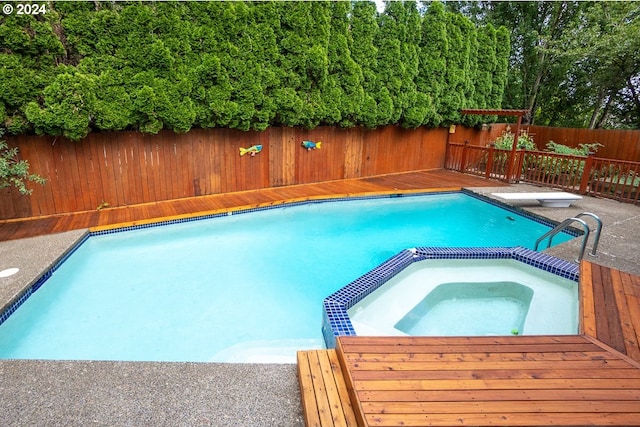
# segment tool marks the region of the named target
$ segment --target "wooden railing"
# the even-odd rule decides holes
[[[640,204],[640,162],[625,161],[589,156],[577,156],[538,151],[517,150],[515,160],[510,160],[510,151],[497,149],[492,146],[483,147],[457,143],[448,143],[445,168],[475,175],[511,182],[525,182],[576,193],[608,198],[636,204]],[[513,161],[515,166],[513,176],[507,177],[508,164]]]
[[[623,161],[600,158],[590,157],[591,161],[587,192],[590,194],[614,199],[625,202],[640,203],[640,162]]]
[[[555,153],[536,151],[524,151],[524,159],[519,170],[521,171],[520,181],[556,188],[580,193],[584,193],[584,189],[581,188],[583,174],[587,157],[582,156],[564,155]]]
[[[509,181],[506,177],[510,155],[510,150],[495,149],[493,145],[485,147],[475,146],[468,143],[463,144],[457,143],[449,143],[445,163],[445,168],[479,176],[483,176],[488,179],[490,178]],[[516,151],[516,162],[520,161],[523,151]]]

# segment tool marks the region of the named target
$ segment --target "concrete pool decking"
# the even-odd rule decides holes
[[[0,364],[0,422],[3,426],[44,425],[119,425],[190,426],[304,426],[295,365],[279,365],[170,363],[2,360]],[[597,258],[585,254],[585,259],[640,276],[640,207],[586,196],[567,208],[551,208],[519,202],[510,203],[532,213],[559,221],[585,211],[595,213],[603,220],[604,226]],[[0,307],[4,305],[45,271],[85,234],[87,230],[76,230],[58,234],[0,242],[0,270],[13,267],[21,268],[19,274],[6,278],[0,278]],[[474,187],[469,190],[490,197],[490,192],[539,192],[541,188],[520,184],[507,187]],[[575,260],[581,239],[573,239],[546,252],[570,261]]]
[[[604,199],[586,196],[581,199],[575,202],[570,207],[562,208],[541,206],[535,201],[511,201],[507,204],[537,215],[559,222],[583,212],[590,212],[599,216],[603,223],[603,228],[596,257],[589,256],[594,237],[592,232],[583,259],[640,276],[640,206]],[[546,253],[574,263],[583,239],[577,238],[545,250]],[[540,187],[524,184],[517,184],[506,187],[492,187],[470,188],[469,190],[504,203],[504,201],[492,196],[491,192],[540,192]],[[591,228],[595,228],[594,223],[588,218],[584,218]]]

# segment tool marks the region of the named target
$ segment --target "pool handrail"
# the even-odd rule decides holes
[[[534,248],[536,252],[541,242],[548,237],[547,248],[548,250],[550,248],[554,236],[575,222],[581,223],[585,233],[582,236],[582,244],[576,262],[580,262],[584,256],[584,252],[587,246],[587,242],[589,239],[589,234],[591,230],[585,221],[579,218],[584,216],[588,216],[596,220],[597,226],[592,250],[590,256],[595,256],[598,249],[598,244],[600,241],[600,233],[602,230],[602,222],[598,216],[590,212],[582,212],[574,217],[568,218],[563,221],[554,228],[541,236],[536,241]]]
[[[580,218],[584,216],[588,216],[594,219],[597,225],[594,237],[594,241],[590,255],[592,256],[596,256],[596,254],[600,238],[601,232],[603,225],[602,221],[596,214],[589,212],[583,212],[575,216],[576,218]]]

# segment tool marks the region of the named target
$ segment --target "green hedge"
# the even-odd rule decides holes
[[[65,136],[76,141],[91,132],[133,129],[155,134],[163,128],[185,133],[193,127],[221,127],[262,130],[270,126],[299,126],[310,128],[323,125],[375,127],[396,124],[409,128],[420,126],[434,127],[456,123],[475,125],[488,118],[459,116],[462,108],[500,108],[506,79],[510,39],[506,28],[478,27],[461,15],[446,12],[442,4],[435,2],[419,12],[416,2],[389,2],[383,14],[377,12],[374,2],[93,2],[48,2],[46,15],[0,15],[0,118],[8,134],[34,133]]]

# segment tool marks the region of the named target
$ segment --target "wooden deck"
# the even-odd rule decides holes
[[[580,335],[570,336],[438,337],[338,337],[336,351],[358,426],[487,426],[610,425],[625,426],[640,425],[640,278],[614,269],[583,261],[581,265],[580,286]],[[307,425],[335,425],[317,423]]]
[[[436,337],[342,337],[338,339],[338,357],[347,375],[347,386],[356,405],[356,416],[360,426],[419,426],[492,425],[515,426],[570,425],[640,425],[640,364],[586,336],[510,336],[504,337],[440,338]]]
[[[591,262],[583,261],[580,266],[581,320],[580,329],[583,334],[590,336],[639,362],[640,362],[640,277],[596,264]]]
[[[458,190],[464,187],[498,186],[506,185],[500,182],[449,171],[436,170],[401,173],[363,178],[348,179],[310,184],[275,187],[263,189],[172,200],[152,203],[50,216],[15,220],[0,220],[0,241],[34,236],[85,228],[95,228],[100,229],[154,222],[171,219],[199,216],[220,212],[313,199],[377,194],[404,193],[427,191]]]

